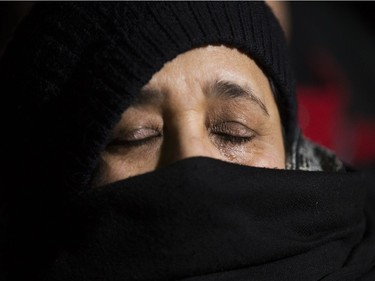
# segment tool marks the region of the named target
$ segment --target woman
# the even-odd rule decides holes
[[[37,4],[19,27],[2,58],[0,66],[1,82],[12,116],[11,123],[3,110],[3,125],[11,136],[2,140],[7,150],[4,157],[8,167],[3,171],[4,187],[2,271],[5,280],[343,280],[374,277],[374,244],[373,225],[365,203],[366,179],[359,173],[350,171],[331,153],[303,139],[296,124],[296,106],[293,81],[282,31],[268,7],[261,2],[196,2],[102,3],[79,3]]]

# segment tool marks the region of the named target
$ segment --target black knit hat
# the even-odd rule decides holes
[[[268,7],[263,2],[144,2],[38,3],[18,28],[0,62],[0,74],[1,96],[7,100],[2,103],[12,115],[2,112],[2,126],[10,130],[9,136],[2,140],[2,147],[8,149],[6,161],[18,171],[24,171],[18,177],[36,181],[53,182],[61,178],[61,186],[77,188],[82,188],[89,183],[100,153],[104,149],[111,130],[119,120],[122,112],[127,108],[136,94],[163,65],[185,51],[209,44],[222,44],[236,48],[250,56],[273,82],[279,93],[278,104],[288,143],[291,143],[296,126],[296,107],[294,83],[287,55],[287,48],[281,27]]]

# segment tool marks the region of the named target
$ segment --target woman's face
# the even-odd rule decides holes
[[[101,170],[97,186],[151,171],[180,159],[197,156],[204,156],[249,166],[285,169],[285,154],[280,117],[268,79],[253,60],[237,50],[222,46],[208,46],[183,53],[164,65],[142,89],[136,101],[123,112],[121,120],[113,130],[111,141],[102,155]]]

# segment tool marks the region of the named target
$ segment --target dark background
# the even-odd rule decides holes
[[[375,163],[375,2],[289,2],[291,25],[291,39],[290,44],[297,82],[297,92],[299,100],[300,125],[307,136],[335,151],[344,161],[357,167],[375,169]]]
[[[356,93],[352,97],[350,109],[353,113],[359,112],[375,118],[375,20],[375,2],[354,2],[290,2],[292,21],[292,32],[291,51],[294,56],[297,80],[301,83],[306,84],[315,84],[325,82],[312,71],[312,64],[309,60],[319,52],[323,52],[332,59],[347,77],[350,81],[350,90]]]

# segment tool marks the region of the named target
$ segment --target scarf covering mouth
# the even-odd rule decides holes
[[[366,188],[365,178],[358,172],[341,173],[294,171],[247,167],[202,157],[183,160],[156,171],[124,180],[102,187],[83,192],[73,198],[69,207],[73,215],[60,224],[61,229],[67,229],[59,240],[58,248],[49,262],[44,264],[43,273],[36,280],[187,280],[237,280],[355,280],[369,276],[367,280],[374,280],[375,245],[374,222],[365,206]],[[23,274],[27,271],[15,270],[13,277]],[[27,279],[17,280],[34,280],[30,274]],[[39,254],[34,252],[34,260]]]

